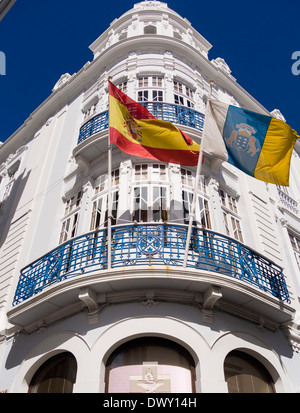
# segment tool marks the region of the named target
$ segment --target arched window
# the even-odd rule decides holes
[[[194,391],[194,362],[190,354],[181,346],[169,340],[156,337],[142,338],[132,340],[124,344],[115,350],[109,358],[106,367],[106,393],[113,393],[117,392],[121,393],[179,393],[186,392],[190,393]]]
[[[71,353],[63,352],[47,360],[36,372],[31,381],[28,393],[72,393],[74,382],[75,384],[77,369],[77,363],[75,357]]]
[[[225,379],[227,383],[229,393],[275,393],[274,384],[272,378],[267,370],[260,362],[250,355],[240,351],[235,350],[228,354],[225,360],[224,367]]]
[[[144,34],[156,34],[156,27],[151,25],[147,25],[149,26],[145,26],[144,29]]]

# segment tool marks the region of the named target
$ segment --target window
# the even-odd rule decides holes
[[[137,164],[134,168],[134,174],[133,179],[134,183],[133,192],[133,198],[132,219],[138,222],[149,222],[153,221],[156,222],[165,221],[168,219],[169,199],[169,187],[167,184],[167,169],[165,165],[159,164]],[[147,182],[147,185],[142,185],[141,182]]]
[[[123,92],[126,93],[127,91],[127,81],[125,81],[120,83],[116,86]]]
[[[289,232],[289,236],[294,253],[295,258],[299,269],[300,269],[300,238],[296,236]]]
[[[66,201],[65,210],[65,215],[69,214],[73,209],[78,207],[79,206],[81,201],[82,193],[83,192],[79,191],[76,196],[71,197],[70,199]]]
[[[151,181],[166,181],[167,179],[167,169],[165,165],[161,164],[137,164],[134,168],[134,175],[133,180],[136,181],[142,181],[146,180]]]
[[[274,384],[272,378],[266,368],[260,362],[250,355],[240,351],[232,351],[227,356],[225,360],[224,367],[225,379],[227,383],[229,393],[275,393]]]
[[[129,341],[115,350],[109,358],[106,367],[106,387],[105,391],[108,393],[177,393],[191,393],[195,391],[195,367],[194,362],[190,354],[181,346],[176,343],[169,340],[156,337],[145,337]]]
[[[76,379],[77,369],[77,364],[74,357],[71,353],[65,352],[52,357],[41,366],[34,375],[29,387],[29,393],[72,393],[74,384]]]
[[[152,93],[152,100],[155,102],[159,102],[157,101],[162,102],[163,100],[163,92],[161,91],[153,90]]]
[[[174,81],[174,91],[181,93],[183,93],[183,87],[182,83],[180,83],[176,81]]]
[[[211,222],[210,217],[208,200],[202,196],[198,194],[198,203],[196,203],[196,220],[193,221],[193,225],[198,225],[204,228],[211,229]],[[189,222],[189,218],[191,210],[193,197],[193,193],[189,191],[183,190],[182,192],[183,214],[184,222],[187,226]]]
[[[139,222],[148,222],[155,221],[153,222],[167,221],[168,217],[167,211],[168,207],[167,206],[168,202],[167,197],[167,188],[160,186],[149,185],[147,186],[139,186],[134,188],[133,211],[133,220]]]
[[[59,243],[62,243],[76,236],[79,218],[79,210],[81,202],[82,196],[82,191],[79,191],[77,194],[71,197],[66,201],[65,206],[64,218],[62,222],[62,225],[59,239]]]
[[[91,231],[107,226],[108,212],[108,204],[107,206],[108,198],[108,175],[101,175],[96,181],[95,186],[95,195],[93,199],[93,204],[90,228]],[[119,182],[119,169],[112,171],[111,179],[112,185],[112,225],[116,225],[119,196],[118,188]]]
[[[185,106],[192,108],[194,108],[193,96],[193,92],[191,88],[178,81],[174,80],[173,82],[174,94],[174,103],[178,105]]]
[[[147,77],[140,77],[138,81],[138,86],[139,88],[144,87],[148,87],[149,83],[149,78]]]
[[[138,94],[138,101],[141,102],[147,102],[149,99],[149,91],[139,91]]]
[[[142,76],[138,78],[138,88],[142,88],[147,90],[138,90],[137,95],[137,100],[140,102],[162,102],[163,100],[163,77],[159,76]],[[157,89],[155,88],[161,88],[161,90]]]
[[[162,77],[154,76],[152,78],[152,86],[155,87],[160,87],[164,86],[162,84]]]
[[[196,204],[196,219],[193,223],[193,225],[199,225],[202,227],[210,229],[211,227],[211,223],[209,210],[208,197],[205,196],[206,192],[206,181],[204,176],[200,176],[200,179],[198,180],[197,189],[203,193],[199,192],[197,197],[198,201]],[[189,217],[191,209],[193,196],[193,191],[195,183],[195,178],[193,174],[190,170],[181,167],[181,180],[183,189],[182,193],[183,213],[184,223],[187,224],[189,223]]]
[[[242,229],[241,230],[240,218],[238,214],[237,202],[236,198],[228,194],[224,190],[219,190],[219,194],[221,205],[222,205],[223,219],[225,230],[226,235],[232,237],[241,242],[243,242]]]
[[[174,103],[180,105],[184,105],[184,98],[181,96],[175,94],[174,97]]]

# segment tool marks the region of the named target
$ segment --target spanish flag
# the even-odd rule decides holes
[[[289,186],[289,177],[291,156],[295,143],[299,136],[294,130],[283,121],[279,119],[213,100],[209,100],[207,106],[202,143],[203,152],[228,162],[249,175],[265,182],[285,186]]]
[[[190,166],[197,165],[200,149],[200,145],[197,144],[183,132],[171,123],[156,118],[145,108],[130,98],[109,81],[109,115],[110,143],[115,144],[123,151],[129,154],[150,159]]]

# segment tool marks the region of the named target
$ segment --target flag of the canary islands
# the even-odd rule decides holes
[[[279,119],[213,100],[209,100],[206,113],[204,130],[202,140],[202,146],[203,152],[215,156],[232,164],[249,175],[266,182],[272,183],[285,186],[289,186],[289,174],[291,157],[294,145],[298,137],[297,133],[283,121]]]
[[[129,154],[141,157],[191,166],[196,165],[198,161],[200,146],[191,139],[183,132],[173,124],[169,122],[157,119],[144,107],[133,100],[115,86],[109,81],[109,113],[110,143],[115,144],[123,151]]]

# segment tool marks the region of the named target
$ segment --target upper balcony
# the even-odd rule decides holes
[[[72,154],[76,157],[79,155],[88,162],[92,162],[98,154],[107,150],[107,134],[106,132],[109,126],[109,111],[107,110],[93,117],[83,124],[80,129],[77,145]],[[198,112],[191,108],[174,104],[162,102],[138,102],[147,108],[157,119],[165,120],[178,125],[193,139],[195,138],[193,134],[203,130],[204,116],[202,113]]]
[[[111,241],[111,268],[107,268],[107,232],[106,228],[77,237],[57,247],[22,270],[13,302],[13,307],[7,315],[10,322],[24,327],[45,320],[54,319],[87,306],[90,313],[98,313],[99,305],[127,300],[141,301],[150,295],[156,299],[190,302],[204,309],[211,309],[214,304],[225,311],[237,312],[249,319],[255,319],[259,324],[261,319],[269,320],[268,324],[275,328],[291,319],[294,310],[290,307],[290,297],[282,270],[274,263],[233,239],[212,231],[193,227],[186,269],[183,265],[188,227],[183,225],[148,223],[112,227]]]
[[[183,106],[162,102],[138,102],[148,109],[156,118],[177,124],[187,126],[202,131],[204,120],[204,116],[202,113],[198,112],[193,109]],[[108,128],[109,124],[109,114],[108,110],[95,116],[86,122],[80,129],[78,144],[84,141],[93,135]]]

